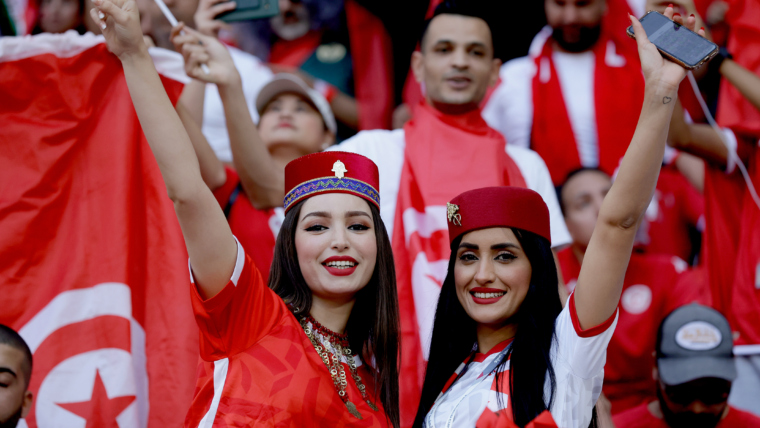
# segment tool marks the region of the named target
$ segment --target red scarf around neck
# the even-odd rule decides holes
[[[594,83],[594,95],[599,163],[599,168],[610,175],[614,173],[631,140],[638,120],[644,93],[644,80],[636,51],[605,36],[603,31],[602,36],[592,49],[595,56]],[[532,84],[534,110],[531,137],[531,147],[545,160],[555,185],[562,184],[569,172],[582,167],[575,137],[563,97],[558,75],[552,59],[553,43],[550,36],[545,43],[541,52],[535,59],[536,71]],[[608,57],[616,57],[608,50],[614,48],[616,56],[624,58],[624,64],[608,64]]]
[[[461,115],[446,115],[423,102],[417,106],[412,120],[405,125],[405,158],[401,176],[394,223],[392,242],[399,295],[402,349],[399,385],[402,426],[411,426],[415,416],[424,378],[426,360],[421,340],[428,343],[438,296],[446,272],[450,252],[447,227],[446,203],[460,193],[474,188],[503,185],[526,187],[524,179],[518,167],[505,151],[506,143],[502,135],[488,126],[477,110]]]

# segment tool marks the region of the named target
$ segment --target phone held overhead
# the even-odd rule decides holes
[[[658,49],[663,56],[687,69],[695,69],[708,61],[718,53],[719,49],[717,45],[682,25],[677,23],[656,11],[651,11],[639,19],[649,39]],[[632,26],[628,26],[627,33],[631,38],[635,38]]]
[[[275,16],[279,13],[279,4],[278,0],[235,0],[237,5],[235,9],[231,11],[219,14],[216,18],[226,22],[233,22],[250,20],[267,18]]]

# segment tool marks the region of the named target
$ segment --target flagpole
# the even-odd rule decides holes
[[[177,26],[178,22],[175,17],[167,6],[163,0],[155,0],[155,2],[161,11],[172,26],[172,27]],[[201,64],[201,69],[205,74],[209,74],[210,70],[206,64]],[[184,30],[180,33],[184,35]]]

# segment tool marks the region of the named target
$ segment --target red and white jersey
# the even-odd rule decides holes
[[[653,355],[659,324],[671,311],[682,305],[694,302],[709,304],[710,298],[705,277],[701,283],[695,275],[689,275],[688,281],[681,281],[688,264],[676,257],[660,255],[645,255],[634,253],[631,257],[625,277],[621,296],[619,321],[608,347],[608,355],[604,379],[604,394],[611,401],[613,414],[655,399],[655,382],[652,377],[652,369],[655,363]],[[557,255],[566,285],[570,290],[575,286],[581,267],[571,248],[566,248]]]
[[[374,385],[372,375],[356,356],[359,374],[371,400],[380,410],[374,412],[364,401],[355,383],[349,379],[346,389],[348,399],[354,404],[363,417],[361,421],[350,414],[335,389],[330,373],[297,320],[278,296],[264,284],[261,275],[238,242],[237,261],[230,281],[216,296],[203,301],[194,283],[192,287],[192,303],[196,321],[200,329],[200,361],[195,394],[185,422],[185,427],[229,427],[254,426],[300,427],[345,427],[349,426],[388,427],[381,401],[372,396]],[[348,365],[344,362],[344,370],[350,374]]]
[[[556,379],[555,396],[550,411],[559,428],[587,428],[591,420],[593,408],[601,392],[603,380],[607,346],[617,324],[617,312],[601,325],[585,330],[581,329],[575,308],[573,295],[555,321],[555,337],[550,352],[550,356]],[[471,363],[466,366],[467,360],[459,366],[425,418],[424,428],[472,427],[476,425],[486,409],[495,412],[507,409],[506,415],[510,415],[509,362],[504,365],[497,393],[496,370],[512,339],[495,346],[487,354],[476,353]],[[544,386],[545,396],[549,395],[550,385],[548,376]]]

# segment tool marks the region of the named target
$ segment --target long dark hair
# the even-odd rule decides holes
[[[357,293],[355,302],[347,324],[347,331],[350,346],[368,367],[375,366],[375,370],[369,370],[373,375],[375,387],[375,396],[380,397],[388,420],[394,428],[400,426],[398,391],[399,319],[395,270],[390,240],[377,208],[372,204],[368,204],[372,213],[377,247],[377,257],[374,271],[367,285]],[[281,227],[276,243],[269,279],[269,287],[277,293],[291,309],[296,318],[302,315],[308,315],[312,304],[312,294],[302,275],[295,246],[295,234],[303,202],[302,200],[288,212]]]
[[[509,322],[519,325],[509,353],[510,368],[509,372],[510,400],[514,422],[522,427],[543,411],[551,407],[556,389],[555,373],[550,358],[550,350],[554,336],[554,323],[562,308],[559,296],[557,271],[549,241],[539,235],[520,229],[512,228],[531,264],[532,274],[527,294],[518,311]],[[472,351],[476,340],[476,322],[468,316],[457,297],[454,275],[457,250],[462,240],[461,236],[453,240],[447,275],[443,283],[435,315],[429,359],[419,407],[414,424],[415,427],[421,427],[427,414],[449,378]],[[508,359],[506,354],[496,371],[496,384],[499,389],[501,372]],[[549,397],[545,396],[544,385],[548,374],[550,385]]]

